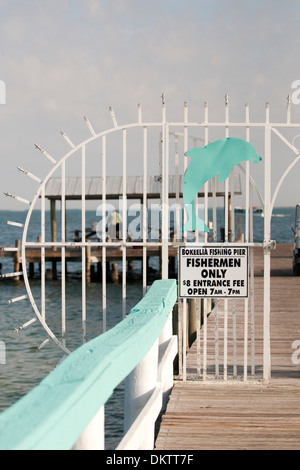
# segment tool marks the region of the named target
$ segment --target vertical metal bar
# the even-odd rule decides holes
[[[213,241],[216,242],[217,240],[217,225],[216,196],[216,177],[213,177],[211,185],[212,183],[213,209]],[[204,119],[205,123],[208,123],[208,104],[206,101],[204,104]],[[208,142],[208,128],[206,125],[205,130],[207,127],[207,144]]]
[[[187,300],[188,299],[184,298],[182,304],[182,373],[183,381],[187,380],[186,379],[186,375],[187,371],[186,369],[187,363],[186,361],[187,357]]]
[[[102,138],[102,242],[106,244],[106,137],[105,134]],[[105,332],[107,327],[106,323],[107,323],[106,315],[107,311],[107,300],[106,277],[106,247],[104,244],[102,247],[102,300],[103,322],[103,332]]]
[[[126,265],[127,261],[126,252],[126,247],[124,244],[122,247],[122,318],[124,319],[126,316],[127,301],[126,294],[127,289],[126,286],[127,279],[126,278],[127,274],[126,273]]]
[[[185,122],[184,129],[184,155],[188,148],[188,125],[187,127],[188,119],[188,108],[187,103],[184,103],[184,124]],[[188,164],[187,159],[188,158],[185,154],[184,157],[184,173],[186,172]],[[185,229],[183,232],[183,241],[186,242],[187,238],[187,233]]]
[[[43,245],[41,248],[41,314],[44,321],[46,316],[45,311],[45,248]],[[41,242],[44,243],[45,241],[45,187],[43,184],[41,195]]]
[[[62,246],[61,251],[61,298],[62,320],[62,342],[65,346],[66,336],[66,274],[65,251],[65,246]],[[65,192],[65,161],[63,161],[61,168],[62,175],[61,196],[61,239],[63,243],[66,241],[66,229],[65,225],[66,221],[66,215]]]
[[[169,149],[170,141],[170,133],[169,126],[167,123],[166,128],[166,149],[165,156],[166,160],[165,173],[166,180],[165,185],[165,229],[164,228],[165,234],[165,263],[166,261],[165,274],[166,278],[170,277],[169,276],[169,225],[170,227],[169,218],[170,218],[169,211],[169,169],[170,147]]]
[[[270,249],[269,245],[271,238],[271,127],[269,123],[269,106],[267,103],[266,108],[265,139],[264,180],[265,189],[264,190],[264,202],[265,206],[264,211],[264,341],[263,339],[264,349],[263,361],[264,367],[263,376],[265,382],[269,382],[271,374],[270,361]]]
[[[228,299],[224,299],[224,380],[228,380],[227,379],[228,345]],[[225,181],[225,242],[229,241],[228,240],[228,177]],[[229,137],[229,128],[226,124],[228,124],[229,120],[229,113],[228,98],[227,94],[225,97],[225,137]]]
[[[228,240],[228,202],[229,186],[228,177],[225,181],[225,242],[229,241]],[[226,95],[225,98],[225,137],[228,138],[229,136],[229,128],[227,124],[229,123],[229,110],[228,99],[228,95]]]
[[[232,313],[233,319],[233,378],[237,378],[237,321],[236,302],[234,298],[233,303],[233,309]]]
[[[217,302],[214,309],[215,313],[215,362],[215,378],[218,379],[220,375],[220,364],[219,345],[219,303]]]
[[[182,305],[183,313],[182,318],[183,352],[183,380],[186,380],[186,365],[187,343],[187,299],[184,297]],[[188,107],[186,101],[184,104],[184,124],[185,122],[184,129],[184,154],[188,149],[188,129],[187,125],[188,121]],[[187,165],[187,157],[188,156],[184,155],[184,172],[186,171]],[[184,239],[184,242],[186,242],[186,232],[185,230],[183,235]]]
[[[200,206],[199,208],[199,201],[198,194],[195,199],[195,211],[198,217],[199,215],[199,209],[202,207]],[[199,232],[196,228],[195,230],[195,242],[198,243],[199,241]],[[197,139],[195,138],[193,138],[193,146],[194,148],[197,147]],[[207,188],[207,183],[205,183],[205,188]],[[204,220],[206,221],[205,217],[204,215]],[[206,236],[206,231],[205,234]],[[204,211],[205,213],[205,210]]]
[[[246,160],[246,170],[245,199],[246,197],[245,206],[245,241],[248,242],[249,240],[249,213],[250,191],[250,162]],[[247,371],[248,365],[248,318],[249,302],[247,297],[244,301],[244,381],[247,381],[248,369]],[[245,118],[246,122],[246,141],[250,142],[249,112],[249,107],[247,104],[245,108],[246,114]],[[251,341],[252,351],[253,353],[254,341],[253,335],[254,331],[252,328],[251,333]],[[251,317],[252,323],[253,325],[254,315],[253,311],[253,317]]]
[[[197,299],[197,337],[196,335],[197,341],[197,374],[200,378],[201,372],[201,311],[202,299]]]
[[[123,234],[122,239],[123,237],[122,256],[122,315],[124,319],[126,315],[126,292],[127,288],[126,285],[127,281],[126,258],[126,241],[127,237],[126,233],[127,227],[127,131],[123,129],[123,136],[122,134],[123,144],[123,159],[122,157],[123,165],[123,202],[122,200],[123,206]]]
[[[253,247],[250,247],[250,298],[251,320],[251,375],[254,376],[255,374],[255,315],[254,302],[255,298],[254,285],[254,251]],[[250,238],[250,242],[253,242],[253,210],[250,210],[249,234]],[[253,199],[252,195],[253,189],[251,185],[249,193],[249,199],[250,209],[253,205]]]
[[[178,141],[179,139],[177,134],[176,133],[174,138],[175,142],[175,182],[176,204],[176,231],[175,229],[176,236],[176,240],[177,242],[181,238],[180,233],[180,222],[181,218],[180,213],[181,215],[180,206],[180,201],[179,197],[180,193],[179,186],[179,156]]]
[[[207,299],[205,298],[203,302],[203,350],[203,380],[205,381],[207,378]]]
[[[251,320],[251,375],[254,376],[255,374],[255,315],[254,302],[255,298],[254,283],[254,251],[253,247],[250,247],[250,298]],[[249,230],[250,242],[253,242],[253,198],[252,194],[253,192],[253,188],[251,184],[249,194],[250,214]]]
[[[86,239],[86,202],[86,181],[85,150],[85,145],[82,146],[81,169],[81,173],[82,177],[81,182],[81,190],[82,194],[81,203],[81,216],[82,242],[85,243]],[[82,333],[83,343],[87,342],[86,341],[86,269],[87,249],[83,245],[82,250]]]
[[[203,331],[203,380],[205,381],[207,377],[207,309],[208,311],[207,304],[207,299],[205,298],[202,303],[203,307],[203,327],[202,325]],[[206,181],[204,190],[205,190],[204,202],[205,210],[205,214],[204,216],[206,224],[207,222],[207,216],[208,212],[207,208],[208,202],[208,184]],[[208,145],[208,128],[209,127],[205,126],[205,132],[204,141],[205,145]],[[205,107],[205,122],[209,121],[208,120],[208,109],[209,108]],[[208,242],[207,234],[205,231],[205,242]]]
[[[228,299],[224,299],[224,377],[223,375],[224,380],[227,380],[227,373],[228,353]]]
[[[248,298],[245,298],[244,303],[244,376],[243,374],[244,381],[247,381],[247,377],[248,371],[247,373],[248,359]]]
[[[233,175],[233,171],[235,170],[232,170],[228,178],[228,207],[229,213],[228,215],[229,233],[228,235],[231,242],[235,240],[235,229],[234,206],[234,198]],[[226,95],[225,100],[225,111],[226,115],[225,119],[226,123],[229,123],[229,106],[228,95]],[[226,127],[226,137],[229,137],[229,129],[230,128]],[[225,185],[226,187],[226,182]]]
[[[178,327],[177,325],[178,331],[178,373],[179,377],[183,377],[183,340],[182,336],[183,330],[182,326],[183,324],[183,312],[182,303],[181,299],[178,299]]]
[[[249,240],[249,195],[250,167],[250,163],[247,159],[246,164],[246,171],[245,192],[246,201],[245,206],[245,241],[248,242]],[[246,141],[250,143],[250,138],[249,117],[249,107],[247,103],[245,107],[246,115]]]
[[[227,207],[228,214],[226,218],[227,222],[227,237],[225,236],[227,241],[234,241],[234,235],[235,231],[234,222],[234,218],[233,216],[234,210],[232,210],[233,206],[233,202],[232,181],[232,170],[230,174],[225,183],[225,191],[226,195]],[[225,123],[228,124],[229,122],[229,103],[228,96],[226,93],[225,100]],[[227,125],[225,128],[226,137],[229,137],[229,128]],[[225,230],[226,233],[226,227]]]
[[[255,319],[254,298],[255,300],[254,293],[254,257],[253,248],[250,248],[250,308],[251,314],[250,312],[251,318],[251,375],[254,376],[255,374]]]
[[[141,124],[142,122],[142,107],[140,103],[138,105],[138,123]]]
[[[230,207],[229,205],[230,227],[230,241],[234,242],[235,240],[235,204],[234,183],[234,177],[233,179],[234,174],[230,174],[232,175],[229,178],[229,195],[230,193],[229,199]]]
[[[213,241],[216,242],[217,240],[217,232],[218,228],[217,219],[217,213],[216,194],[216,182],[217,178],[215,176],[212,180],[212,186],[213,204]]]
[[[162,107],[162,202],[162,225],[161,229],[162,243],[161,266],[161,275],[162,279],[168,279],[168,215],[168,174],[169,144],[168,146],[169,138],[169,129],[166,120],[166,106],[163,98]]]
[[[148,217],[147,196],[147,179],[148,171],[147,173],[148,155],[148,130],[146,126],[143,129],[143,239],[144,245],[148,240]],[[147,247],[145,244],[143,247],[143,295],[145,295],[147,290]]]
[[[204,188],[204,218],[206,225],[208,222],[208,182],[206,182]],[[205,146],[208,145],[208,128],[206,125],[204,131]],[[207,243],[208,239],[208,234],[209,233],[205,232],[204,239],[205,243]],[[206,122],[208,117],[207,114],[207,107],[205,107],[205,122]]]

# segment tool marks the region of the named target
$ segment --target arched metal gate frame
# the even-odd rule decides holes
[[[188,165],[188,159],[183,153],[198,142],[208,145],[211,129],[217,130],[221,137],[229,137],[242,130],[246,141],[250,142],[250,131],[260,128],[264,130],[264,150],[262,155],[264,171],[263,190],[261,194],[250,173],[251,165],[248,160],[240,169],[244,175],[245,221],[243,245],[252,248],[256,246],[264,247],[263,360],[263,380],[268,382],[271,374],[270,361],[270,254],[274,244],[271,238],[271,218],[276,198],[285,179],[300,158],[298,149],[278,129],[283,128],[296,129],[300,128],[300,124],[292,124],[290,118],[291,104],[288,98],[286,123],[269,123],[269,105],[266,104],[265,122],[251,122],[249,116],[249,105],[245,106],[245,120],[241,122],[230,122],[228,95],[225,99],[225,117],[223,122],[210,122],[208,118],[208,103],[204,104],[204,119],[200,122],[191,122],[188,118],[188,104],[184,103],[183,120],[179,122],[168,121],[164,96],[162,100],[161,117],[160,122],[147,122],[142,120],[142,107],[138,104],[137,122],[119,126],[112,108],[110,108],[113,127],[97,134],[86,116],[84,119],[91,134],[89,138],[76,146],[64,132],[61,133],[70,147],[69,151],[58,161],[40,147],[35,145],[54,166],[43,180],[21,168],[18,169],[37,182],[39,186],[31,202],[6,192],[6,194],[30,206],[23,229],[23,234],[21,247],[22,269],[27,294],[9,301],[14,302],[29,298],[36,316],[22,327],[28,326],[38,319],[49,336],[41,347],[51,340],[67,354],[71,353],[66,340],[66,272],[65,265],[67,248],[79,248],[81,252],[82,278],[81,291],[82,303],[81,307],[82,341],[86,342],[86,253],[88,247],[102,247],[102,296],[103,330],[106,331],[106,312],[107,308],[106,271],[107,249],[114,247],[120,248],[122,253],[122,285],[123,317],[126,313],[127,294],[126,289],[126,250],[138,244],[128,239],[126,218],[128,207],[126,183],[128,174],[127,163],[129,152],[127,141],[128,132],[134,129],[141,129],[141,139],[143,175],[143,190],[141,231],[142,235],[139,245],[143,247],[142,285],[144,294],[147,289],[147,250],[154,246],[161,249],[161,278],[168,279],[169,248],[187,244],[191,246],[199,244],[199,234],[201,239],[201,245],[205,246],[213,241],[215,245],[224,246],[232,242],[229,228],[230,218],[229,195],[234,196],[231,190],[230,177],[224,183],[224,206],[225,216],[224,241],[217,243],[216,198],[216,182],[212,181],[212,196],[213,229],[211,237],[196,233],[193,240],[187,240],[186,233],[181,233],[177,219],[174,241],[169,239],[169,181],[171,156],[176,178],[176,201],[180,205],[180,191],[179,180]],[[122,169],[123,187],[122,208],[124,217],[122,239],[118,241],[106,241],[106,215],[107,139],[117,134],[122,136]],[[92,243],[85,237],[86,219],[86,151],[89,145],[98,140],[101,145],[102,210],[102,239]],[[155,166],[160,168],[161,194],[160,201],[161,223],[161,238],[157,241],[148,241],[148,220],[147,197],[148,166],[153,157],[149,157],[149,133],[154,128],[160,135],[159,157]],[[81,219],[82,241],[76,242],[66,240],[66,224],[64,214],[66,206],[66,162],[79,152],[81,163]],[[46,266],[45,249],[55,247],[61,251],[61,336],[55,335],[47,321],[45,293],[46,279]],[[61,178],[61,240],[48,242],[45,237],[46,185],[54,174],[59,171]],[[283,173],[273,193],[271,187],[271,135],[276,135],[296,156]],[[38,248],[41,252],[41,299],[39,308],[33,294],[27,272],[27,250],[31,248]],[[253,241],[253,217],[252,204],[255,190],[264,211],[264,238],[258,243]],[[38,242],[28,241],[28,229],[32,212],[38,205],[40,200],[41,222],[41,236]],[[250,298],[245,299],[244,348],[244,372],[242,380],[247,381],[248,316],[249,304],[253,308],[253,285],[250,290]],[[186,351],[186,298],[181,301],[183,318],[182,317],[181,351]],[[205,223],[208,222],[209,197],[207,182],[204,188],[203,206]],[[183,353],[181,379],[186,380],[186,359]],[[225,320],[224,329],[227,328],[228,301],[224,299]],[[18,272],[3,276],[18,276],[22,273]],[[207,312],[207,300],[204,300],[204,312]],[[8,222],[12,225],[23,227],[17,222]],[[226,368],[222,378],[228,380]],[[224,358],[228,346],[224,343]],[[253,278],[253,265],[249,276]],[[203,326],[205,337],[206,318]],[[232,218],[233,229],[234,233],[234,218]],[[203,355],[205,361],[206,350]]]

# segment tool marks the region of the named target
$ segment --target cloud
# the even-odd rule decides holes
[[[135,121],[137,103],[143,103],[143,112],[149,120],[160,118],[160,96],[164,92],[167,98],[168,116],[173,119],[182,119],[183,101],[189,101],[191,115],[196,119],[203,115],[203,102],[209,101],[210,116],[220,119],[224,116],[224,94],[229,93],[232,118],[244,116],[244,104],[249,101],[252,118],[263,116],[265,101],[270,101],[272,118],[281,119],[284,114],[287,94],[292,92],[290,83],[299,78],[297,61],[298,25],[300,9],[297,1],[283,2],[274,0],[256,1],[215,0],[210,2],[199,0],[93,0],[9,1],[1,0],[0,5],[0,41],[2,48],[0,79],[5,81],[7,88],[7,104],[1,107],[0,124],[5,132],[2,136],[2,153],[9,154],[12,160],[16,154],[22,153],[24,159],[36,164],[31,152],[34,141],[49,143],[55,153],[61,155],[64,148],[53,139],[54,129],[68,128],[78,143],[85,133],[80,129],[83,114],[87,114],[98,129],[111,125],[108,108],[113,105],[119,122]],[[9,168],[5,176],[0,176],[1,186],[10,179],[13,185],[12,173]],[[300,118],[300,108],[293,106],[293,120]]]

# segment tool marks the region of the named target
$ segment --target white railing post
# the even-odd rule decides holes
[[[149,351],[138,365],[133,370],[128,376],[125,381],[125,403],[124,426],[124,433],[125,435],[131,426],[138,417],[143,408],[157,385],[158,363],[158,338]],[[154,449],[154,435],[155,431],[154,427],[155,423],[144,424],[143,429],[144,433],[143,444],[142,448],[148,450]]]
[[[98,412],[91,421],[88,425],[75,444],[71,450],[105,450],[105,440],[104,421],[105,417],[104,410],[104,406],[102,406]]]
[[[160,335],[159,340],[159,360],[158,375],[158,379],[162,384],[162,411],[165,411],[170,392],[173,386],[174,377],[173,364],[174,358],[174,354],[166,354],[166,360],[161,360],[165,353],[168,347],[172,347],[173,328],[172,323],[172,313],[171,313]],[[178,338],[174,337],[175,341],[175,346],[177,349],[177,339]]]

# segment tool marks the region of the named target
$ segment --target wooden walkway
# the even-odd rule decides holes
[[[220,381],[214,384],[195,382],[176,382],[171,394],[166,412],[162,418],[155,448],[159,450],[213,450],[222,449],[227,450],[250,449],[300,449],[300,364],[292,364],[292,354],[297,350],[292,347],[294,341],[300,341],[300,278],[292,275],[292,245],[279,245],[272,254],[271,273],[271,344],[272,378],[268,385],[258,381],[246,384],[239,382],[230,384]],[[257,328],[262,333],[262,327],[260,323],[263,301],[262,252],[256,251],[255,256],[256,267],[255,274],[255,285],[256,299],[255,308]],[[188,370],[192,372],[195,355],[191,346],[191,354],[187,356]],[[258,337],[258,349],[261,349],[261,341]],[[300,360],[300,351],[297,356]]]

